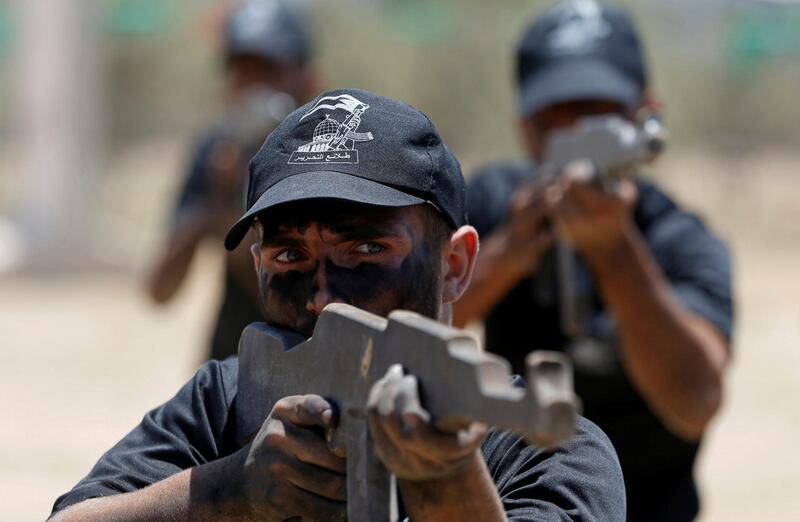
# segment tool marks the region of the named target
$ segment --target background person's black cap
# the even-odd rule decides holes
[[[640,102],[647,83],[647,77],[642,48],[633,23],[626,13],[617,8],[602,5],[593,0],[567,0],[557,4],[533,21],[524,33],[517,47],[517,79],[519,87],[519,108],[522,115],[529,116],[548,106],[569,101],[596,99],[615,101],[633,109]]]
[[[291,5],[282,0],[245,0],[236,6],[228,17],[225,29],[225,52],[227,60],[242,55],[257,56],[284,65],[304,65],[310,57],[312,50],[312,40],[302,9],[296,5]]]
[[[426,203],[433,205],[454,229],[466,224],[466,188],[459,164],[442,140],[430,119],[417,109],[401,102],[357,89],[341,89],[321,94],[314,100],[291,113],[267,138],[260,150],[251,160],[246,213],[232,226],[225,239],[225,247],[230,250],[234,249],[246,234],[255,217],[266,210],[285,203],[321,199],[334,199],[387,207],[402,207]]]

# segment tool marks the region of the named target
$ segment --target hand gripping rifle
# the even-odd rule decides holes
[[[254,437],[278,400],[289,395],[316,394],[333,400],[339,415],[338,426],[328,443],[333,448],[347,446],[347,520],[361,522],[394,522],[397,518],[397,501],[392,476],[375,454],[367,422],[367,399],[371,387],[394,364],[401,364],[405,371],[418,377],[422,402],[436,427],[445,431],[454,431],[476,421],[514,432],[539,445],[553,445],[569,439],[574,431],[576,401],[573,390],[571,365],[563,354],[548,352],[531,353],[527,359],[526,388],[512,386],[508,363],[500,357],[482,352],[473,338],[466,333],[411,312],[395,311],[386,319],[345,304],[330,304],[322,312],[310,339],[260,323],[251,324],[244,330],[239,347],[240,363],[236,413],[237,441],[244,445]]]
[[[641,124],[633,123],[615,114],[583,118],[572,128],[554,131],[545,148],[543,170],[545,176],[558,176],[568,164],[577,161],[588,161],[595,173],[595,182],[605,188],[611,188],[617,180],[638,165],[655,159],[666,145],[667,134],[664,125],[655,117],[644,117]],[[556,256],[561,329],[568,338],[581,337],[587,335],[587,322],[591,304],[591,296],[580,293],[575,277],[576,261],[574,249],[563,241],[556,243]]]

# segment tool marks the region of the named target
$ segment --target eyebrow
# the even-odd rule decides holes
[[[280,233],[270,235],[262,238],[261,245],[275,248],[276,247],[302,247],[306,243],[301,239]]]
[[[383,224],[362,222],[351,222],[325,223],[323,226],[331,231],[337,236],[337,241],[371,240],[381,238],[389,238],[404,239],[404,235],[398,232],[395,224]],[[297,230],[293,226],[290,230],[282,229],[264,236],[261,242],[262,245],[275,248],[280,247],[301,247],[305,245],[305,240],[291,235],[291,230]]]
[[[379,238],[401,238],[404,236],[397,231],[397,227],[394,223],[388,224],[373,223],[365,221],[357,222],[343,222],[328,224],[328,227],[344,241],[353,240],[367,240]]]

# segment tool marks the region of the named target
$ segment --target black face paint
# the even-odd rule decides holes
[[[326,271],[329,291],[332,298],[340,300],[385,316],[394,309],[405,309],[412,310],[435,319],[439,314],[440,291],[438,249],[435,256],[432,248],[426,241],[415,247],[403,260],[397,268],[390,267],[374,263],[362,263],[351,269],[339,267],[330,261],[326,261]]]
[[[270,275],[263,272],[259,273],[259,285],[262,297],[261,301],[262,313],[268,323],[297,331],[307,336],[311,335],[317,317],[306,309],[309,296],[313,296],[314,281],[316,270],[303,272],[293,271]]]
[[[383,316],[396,309],[408,309],[432,318],[438,318],[441,298],[440,264],[441,248],[424,239],[413,248],[397,267],[367,262],[361,263],[352,268],[339,267],[329,259],[324,260],[327,288],[331,299],[347,303]],[[317,277],[319,264],[312,269],[306,272],[294,271],[270,275],[262,272],[259,277],[265,318],[270,323],[298,331],[310,337],[317,318],[306,306],[320,289]]]

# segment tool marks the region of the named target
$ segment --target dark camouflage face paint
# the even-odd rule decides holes
[[[351,267],[338,266],[329,258],[320,259],[308,270],[303,272],[294,270],[270,274],[261,269],[259,276],[264,312],[267,322],[295,330],[310,337],[317,317],[313,311],[308,310],[308,305],[320,288],[322,282],[320,263],[324,263],[324,284],[330,300],[344,302],[383,316],[396,309],[412,310],[432,318],[437,318],[440,312],[441,294],[441,245],[425,235],[424,230],[412,230],[405,228],[414,241],[411,250],[399,263],[391,264],[363,262]],[[363,221],[364,227],[359,227],[357,221],[350,221],[346,227],[333,225],[330,229],[348,237],[368,240],[375,237],[375,218]],[[305,227],[293,226],[302,231]]]

